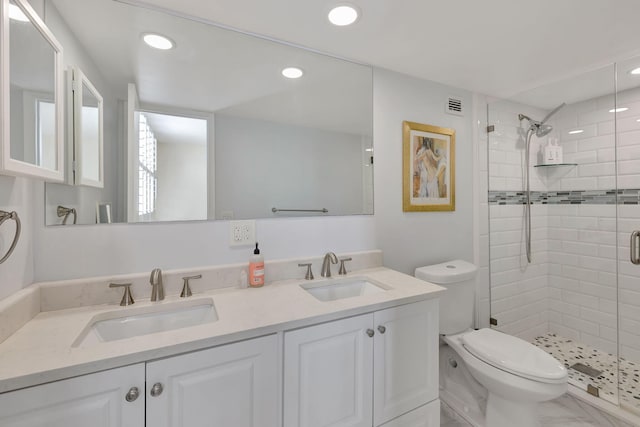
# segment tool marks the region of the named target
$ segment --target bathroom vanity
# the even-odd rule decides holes
[[[165,301],[154,303],[141,298],[131,307],[109,304],[80,305],[70,308],[40,312],[0,345],[0,426],[196,426],[205,425],[238,426],[435,426],[439,426],[438,374],[438,296],[443,289],[381,266],[349,273],[346,277],[316,280],[288,279],[274,281],[259,289],[217,288],[196,292],[192,298],[180,298],[169,288]],[[86,339],[88,330],[118,314],[128,320],[145,313],[152,316],[184,306],[195,307],[211,303],[216,316],[193,326],[103,340]],[[33,298],[40,298],[40,307],[52,308],[51,290],[90,294],[93,283],[72,281],[41,285],[31,296],[13,299],[23,305]],[[382,290],[354,296],[343,292],[323,300],[304,288],[362,287],[364,282]],[[203,279],[199,289],[208,288]]]

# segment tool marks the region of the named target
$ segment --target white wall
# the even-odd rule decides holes
[[[454,259],[473,261],[473,205],[473,156],[471,123],[472,111],[472,98],[469,92],[383,70],[376,69],[374,73],[374,160],[375,229],[379,248],[383,250],[385,265],[411,275],[417,267]],[[402,212],[402,124],[404,120],[456,129],[456,210],[452,212]],[[465,117],[446,114],[444,106],[448,96],[457,96],[461,98],[465,107]]]
[[[5,176],[0,176],[0,210],[11,212],[16,210],[22,223],[22,232],[15,250],[11,256],[0,266],[0,300],[34,281],[34,218],[35,209],[42,209],[42,205],[37,203],[34,198],[35,186],[42,184],[26,178],[17,178]],[[15,231],[15,222],[7,221],[0,228],[0,257],[4,256],[13,240]]]
[[[272,207],[284,209],[328,209],[330,215],[350,215],[363,213],[363,146],[361,136],[356,135],[228,116],[216,115],[215,134],[215,154],[217,159],[225,159],[216,163],[215,180],[216,219],[225,217],[224,212],[233,212],[234,218],[239,219],[272,217]]]
[[[163,143],[158,140],[157,163],[157,191],[156,208],[153,219],[155,221],[172,221],[190,219],[207,219],[207,149],[205,145],[185,143]]]

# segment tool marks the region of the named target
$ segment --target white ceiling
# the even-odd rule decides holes
[[[367,135],[371,133],[371,68],[274,42],[177,17],[173,15],[108,0],[50,0],[49,14],[59,13],[66,26],[109,83],[111,93],[120,98],[126,98],[128,83],[135,83],[142,106],[171,106],[176,113],[187,112],[211,113],[280,122],[341,132]],[[161,51],[145,46],[140,36],[147,32],[159,32],[175,41],[176,49]],[[298,80],[285,79],[281,74],[282,67],[296,65],[306,71],[305,76]],[[67,55],[66,60],[72,65],[77,59]],[[60,29],[53,27],[54,34]]]
[[[327,24],[326,15],[331,6],[343,2],[339,0],[144,0],[147,4],[300,45],[339,56],[496,97],[509,97],[526,90],[601,67],[616,60],[628,58],[640,53],[640,0],[451,0],[447,1],[405,0],[348,0],[362,11],[361,19],[354,26],[341,28]]]

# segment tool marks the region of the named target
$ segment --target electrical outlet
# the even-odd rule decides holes
[[[255,220],[243,220],[241,221],[230,221],[230,246],[250,246],[254,245],[256,241],[255,230]]]

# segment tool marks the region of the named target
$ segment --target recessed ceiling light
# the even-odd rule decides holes
[[[328,18],[331,23],[337,26],[347,26],[352,24],[358,19],[359,15],[358,10],[354,6],[348,5],[341,5],[333,8],[328,14]]]
[[[577,129],[575,130],[569,131],[568,133],[573,135],[574,134],[579,134],[584,132],[585,131],[581,129]]]
[[[633,69],[628,72],[633,75],[640,75],[640,67]]]
[[[29,19],[24,13],[17,5],[13,4],[9,4],[9,18],[12,19],[16,21],[25,22],[29,22]]]
[[[627,111],[630,108],[626,107],[620,107],[616,108],[609,110],[610,113],[615,113]]]
[[[165,36],[158,34],[152,33],[144,34],[143,39],[146,44],[154,48],[162,50],[167,50],[171,49],[175,47],[175,43],[171,40]]]
[[[287,78],[292,79],[296,79],[302,77],[304,73],[302,69],[295,67],[287,67],[282,70],[282,75]]]
[[[366,148],[365,151],[368,152],[373,152],[373,148]]]

